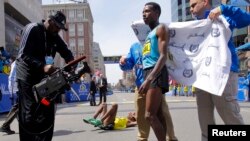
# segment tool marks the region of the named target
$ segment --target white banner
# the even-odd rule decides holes
[[[227,82],[230,70],[231,62],[231,54],[229,49],[227,45],[231,35],[231,32],[226,21],[222,16],[219,21],[212,21],[208,19],[195,21],[181,22],[174,22],[166,25],[170,28],[170,39],[168,47],[169,52],[168,57],[166,64],[170,75],[174,79],[179,83],[188,86],[192,85],[198,88],[209,92],[215,95],[221,96]],[[142,38],[138,25],[142,25],[139,27],[149,29],[149,27],[142,23],[135,22],[131,25],[133,29],[137,28],[138,34]],[[143,34],[144,38],[146,38],[147,34]]]

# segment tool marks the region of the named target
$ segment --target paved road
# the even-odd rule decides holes
[[[89,106],[89,103],[83,102],[78,103],[72,103],[62,104],[58,105],[53,141],[136,141],[137,127],[128,128],[123,130],[104,131],[82,122],[82,118],[92,116],[97,107],[93,107]],[[191,97],[178,97],[166,96],[167,101],[168,101],[174,124],[177,137],[179,138],[179,141],[200,141],[200,132],[199,128],[197,115],[195,98]],[[127,93],[116,93],[111,96],[108,96],[108,102],[110,103],[114,102],[119,103],[118,115],[124,116],[130,111],[134,111],[134,105],[133,101],[134,95]],[[5,135],[4,133],[0,133],[0,141],[18,141],[19,139],[17,121],[16,119],[11,126],[17,133],[13,135]],[[246,123],[246,124],[250,124],[250,103],[240,102],[241,108],[241,112]],[[150,133],[149,141],[156,141],[156,138],[153,133],[152,129]],[[222,122],[216,113],[216,119],[218,124],[222,124]],[[4,119],[4,115],[0,115],[0,124],[2,124]]]

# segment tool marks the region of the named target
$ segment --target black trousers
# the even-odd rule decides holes
[[[2,128],[9,128],[10,126],[10,125],[16,117],[18,112],[18,104],[16,104],[18,103],[14,104],[8,114],[6,119],[2,125]]]
[[[104,103],[105,101],[106,103],[106,95],[107,91],[106,88],[100,88],[99,93],[100,98],[100,102],[98,103],[102,103],[102,98]]]
[[[19,119],[19,133],[20,141],[51,141],[53,136],[54,125],[55,113],[55,104],[50,102],[50,106],[46,106],[40,103],[41,102],[36,103],[34,95],[32,91],[32,86],[35,84],[30,84],[24,81],[20,80],[18,80],[18,86],[19,92],[20,92],[18,96],[19,104],[18,121]]]
[[[13,96],[11,100],[12,100],[12,105],[13,105],[11,109],[8,114],[6,119],[2,125],[2,128],[6,128],[4,129],[10,128],[10,125],[17,116],[18,110],[18,99],[17,97],[16,102],[13,101],[15,101]],[[18,97],[19,92],[17,91],[16,93]]]
[[[95,92],[94,93],[90,93],[90,106],[96,106],[96,103]]]

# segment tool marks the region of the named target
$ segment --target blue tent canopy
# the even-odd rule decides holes
[[[250,49],[250,42],[248,43],[246,43],[236,48],[237,53],[239,51],[249,51]]]

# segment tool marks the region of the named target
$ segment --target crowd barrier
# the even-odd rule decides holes
[[[8,90],[8,75],[1,73],[0,74],[0,88],[2,95],[0,95],[0,113],[4,113],[8,112],[11,108],[12,106],[10,96],[10,92]],[[80,82],[82,83],[76,83],[72,84],[72,88],[74,89],[78,96],[78,97],[73,94],[72,91],[66,91],[66,102],[86,101],[87,101],[87,97],[89,92],[89,85],[91,84],[84,82]],[[80,100],[78,98],[79,96]],[[98,94],[97,95],[98,97]]]
[[[243,85],[243,84],[245,80],[245,78],[243,77],[239,77],[238,82],[238,89],[237,100],[240,101],[245,101],[245,97],[244,93],[245,89]],[[178,90],[176,90],[177,95],[184,96],[185,96],[184,87],[181,87],[178,93]],[[174,91],[172,87],[171,87],[169,92],[167,93],[165,94],[169,96],[170,96],[174,95]],[[192,95],[191,87],[190,86],[187,93],[189,94],[187,95]],[[250,100],[249,96],[248,99]],[[194,93],[196,94],[195,91]],[[250,97],[250,94],[249,95]]]
[[[90,83],[84,82],[80,82],[82,83],[76,83],[72,84],[72,88],[73,88],[77,95],[77,97],[74,93],[73,95],[74,92],[70,91],[67,91],[66,94],[66,102],[69,103],[74,102],[85,101],[89,101],[89,97],[87,96],[89,95]],[[113,93],[112,91],[108,90],[106,95],[112,95]],[[95,97],[99,97],[99,93],[97,90],[97,94],[96,92]],[[98,102],[98,99],[97,100]]]
[[[12,106],[11,104],[10,93],[8,90],[8,75],[1,73],[0,74],[0,88],[2,95],[1,97],[0,95],[0,113],[8,112]]]
[[[66,102],[70,103],[71,102],[83,101],[87,101],[89,91],[90,85],[89,83],[85,82],[79,82],[81,83],[76,83],[72,84],[72,88],[73,88],[77,95],[76,97],[75,93],[74,95],[72,91],[67,91],[66,94]]]
[[[237,97],[238,101],[245,101],[245,97],[244,93],[245,89],[243,85],[243,84],[245,80],[245,78],[243,77],[239,77],[238,82],[238,92]]]
[[[70,103],[71,102],[88,101],[88,96],[89,92],[90,84],[86,82],[79,82],[81,83],[76,83],[72,84],[72,87],[77,94],[79,96],[75,96],[72,91],[66,91],[66,96],[65,98],[66,102]],[[0,95],[0,113],[4,113],[9,111],[10,110],[12,106],[11,104],[10,93],[8,90],[8,75],[1,73],[0,74],[0,89],[2,93],[2,95]],[[243,101],[245,100],[244,93],[244,89],[242,83],[244,79],[244,77],[239,77],[239,81],[238,85],[239,87],[237,97],[238,101]],[[99,93],[96,93],[96,97],[99,97]],[[107,95],[113,94],[109,92],[108,91]]]

